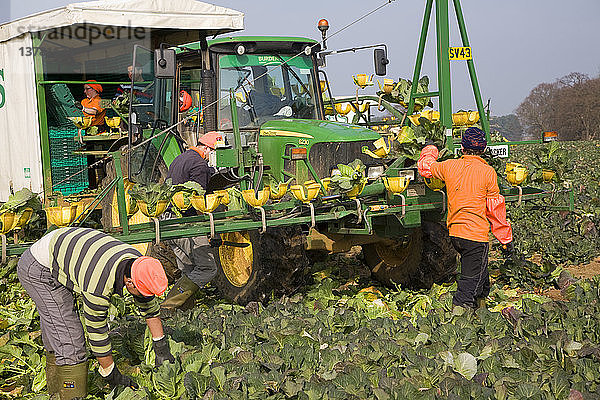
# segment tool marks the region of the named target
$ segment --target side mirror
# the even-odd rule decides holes
[[[387,58],[386,51],[385,49],[380,49],[380,48],[374,50],[374,63],[375,71],[376,75],[381,76],[385,76],[386,74],[386,67],[389,62]]]
[[[171,49],[155,49],[154,60],[155,58],[155,67],[154,69],[156,78],[175,78],[175,71],[176,67],[175,56],[175,50]]]

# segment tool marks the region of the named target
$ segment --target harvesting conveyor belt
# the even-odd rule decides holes
[[[213,235],[222,233],[265,229],[295,225],[315,226],[315,224],[328,223],[330,232],[343,234],[372,235],[374,220],[391,216],[397,218],[404,228],[412,228],[420,226],[422,212],[433,212],[446,213],[446,192],[426,190],[423,195],[408,192],[394,195],[387,193],[382,182],[377,181],[365,187],[361,197],[354,199],[348,199],[341,196],[328,196],[309,203],[293,200],[280,202],[256,208],[251,207],[233,211],[216,212],[196,216],[161,220],[155,219],[153,222],[127,226],[127,235],[121,227],[108,232],[113,236],[124,242],[132,244],[186,237]],[[548,191],[530,187],[513,187],[501,190],[508,203],[555,197],[559,193],[568,194],[569,204],[565,206],[547,206],[556,210],[574,210],[574,197],[572,189],[564,189]],[[19,255],[32,243],[23,243],[5,246],[6,256]]]

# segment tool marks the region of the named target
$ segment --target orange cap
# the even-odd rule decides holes
[[[140,292],[144,296],[162,295],[166,290],[168,286],[168,281],[162,265],[159,260],[152,257],[145,256],[141,256],[134,261],[131,268],[131,274],[134,285]]]
[[[104,90],[100,84],[96,83],[89,83],[92,82],[98,82],[95,80],[89,80],[85,81],[88,83],[85,83],[97,92],[100,93]]]
[[[199,143],[200,143],[209,147],[212,149],[215,149],[217,140],[218,141],[222,141],[223,139],[221,133],[214,131],[210,131],[205,134],[199,138]]]

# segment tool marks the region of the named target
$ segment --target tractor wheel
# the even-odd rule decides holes
[[[272,296],[290,294],[303,285],[305,276],[309,269],[309,261],[306,255],[305,246],[305,239],[300,227],[269,228],[265,233],[260,234],[256,231],[250,231],[226,233],[221,235],[223,241],[243,244],[247,244],[246,248],[224,244],[220,246],[216,260],[218,272],[216,278],[212,282],[225,297],[237,303],[244,305],[251,301],[265,302]]]
[[[102,207],[102,212],[101,223],[105,230],[120,225],[116,197],[116,185],[110,191],[104,198],[101,203]],[[116,177],[116,171],[113,158],[111,158],[106,163],[104,167],[105,176],[102,181],[101,187],[104,188],[111,184]],[[121,167],[123,175],[127,177],[127,164],[125,159],[121,159]],[[122,149],[126,147],[123,145]]]
[[[455,276],[457,263],[457,254],[452,245],[446,227],[440,223],[435,222],[423,221],[421,228],[415,230],[406,240],[400,241],[386,240],[371,244],[363,245],[363,256],[367,265],[371,268],[373,276],[379,281],[387,285],[397,284],[407,288],[429,288],[435,283],[449,282]]]

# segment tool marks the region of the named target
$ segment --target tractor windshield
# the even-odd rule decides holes
[[[267,121],[275,119],[292,118],[317,119],[317,103],[316,99],[312,59],[306,56],[252,55],[220,55],[219,60],[219,84],[220,92],[218,129],[223,130],[232,129],[230,101],[230,91],[234,90],[237,106],[237,111],[240,128],[249,128],[258,127]]]

